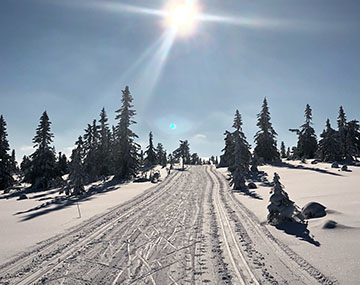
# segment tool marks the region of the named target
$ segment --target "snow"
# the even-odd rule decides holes
[[[27,194],[29,199],[19,201],[16,197],[9,199],[0,199],[0,265],[15,255],[19,254],[30,248],[40,242],[63,232],[95,216],[107,211],[109,209],[130,200],[156,184],[150,182],[138,183],[130,183],[111,185],[110,178],[106,181],[110,185],[98,193],[93,194],[78,202],[81,213],[81,219],[79,216],[76,202],[64,204],[65,194],[60,194],[58,189],[42,192]],[[167,176],[166,168],[156,167],[156,169],[161,171],[160,181]],[[86,190],[92,186],[101,188],[104,182],[100,181],[86,186]],[[55,198],[58,199],[56,203]]]
[[[323,217],[308,220],[309,238],[303,232],[297,232],[297,227],[280,230],[270,225],[266,226],[274,236],[325,274],[333,276],[342,284],[359,284],[360,278],[358,272],[360,265],[360,248],[359,244],[360,236],[360,191],[359,187],[360,177],[360,167],[349,166],[347,171],[331,168],[331,164],[321,163],[314,165],[309,162],[305,164],[296,161],[284,161],[286,164],[281,167],[268,165],[259,167],[259,170],[267,173],[267,178],[271,183],[275,172],[279,174],[281,183],[285,186],[285,190],[292,201],[301,208],[310,202],[317,202],[325,206],[327,215]],[[255,214],[262,223],[266,223],[267,207],[269,200],[271,186],[261,182],[256,182],[258,189],[254,191],[262,199],[253,199],[254,195],[247,195],[239,193],[235,193],[236,198]],[[334,229],[323,228],[324,224],[330,220],[336,221],[337,225]],[[226,175],[226,169],[222,168],[217,170]]]

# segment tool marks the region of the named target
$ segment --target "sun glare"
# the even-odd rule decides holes
[[[171,5],[167,10],[167,20],[166,22],[167,26],[175,29],[179,32],[185,34],[192,32],[194,28],[197,21],[197,17],[198,11],[196,6],[192,3],[184,2],[179,3],[175,3]]]

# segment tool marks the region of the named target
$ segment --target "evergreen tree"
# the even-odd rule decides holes
[[[236,130],[232,133],[233,143],[234,143],[233,148],[233,164],[229,165],[228,169],[230,172],[230,186],[237,190],[241,190],[245,189],[245,176],[249,171],[249,167],[251,156],[250,150],[250,146],[246,140],[246,138],[242,130],[242,121],[241,116],[238,110],[236,110],[233,126]]]
[[[342,106],[340,106],[337,121],[338,129],[339,147],[341,154],[341,160],[346,158],[347,154],[346,153],[346,126],[347,120],[346,115]]]
[[[2,115],[0,117],[0,189],[5,189],[8,187],[13,185],[14,181],[14,180],[11,174],[12,173],[11,156],[7,153],[10,149],[9,144],[7,138],[6,123]]]
[[[272,225],[278,225],[282,223],[297,221],[303,221],[303,217],[301,213],[296,206],[293,201],[290,200],[288,195],[283,189],[283,187],[280,182],[280,178],[278,174],[274,172],[274,178],[273,182],[274,186],[272,187],[270,199],[270,203],[267,207],[269,211],[267,218],[268,223]]]
[[[258,120],[257,125],[260,130],[256,133],[255,138],[254,136],[256,145],[254,151],[257,155],[259,159],[263,160],[265,163],[269,163],[280,160],[280,156],[277,147],[276,136],[277,134],[273,128],[270,119],[271,119],[268,104],[266,98],[264,99],[261,112],[257,116]]]
[[[281,142],[280,155],[281,153],[281,158],[286,158],[287,157],[285,145],[283,141]]]
[[[286,154],[286,158],[289,160],[291,158],[291,154],[290,147],[288,147],[287,150]]]
[[[115,179],[129,179],[136,176],[137,171],[139,167],[139,156],[138,151],[141,147],[133,140],[138,137],[130,128],[129,128],[131,124],[137,123],[131,118],[137,113],[131,108],[133,107],[132,103],[133,99],[130,93],[128,86],[126,86],[122,93],[122,104],[121,108],[116,111],[117,115],[115,120],[119,120],[116,130],[115,157]]]
[[[16,160],[15,149],[13,149],[11,153],[10,164],[11,174],[17,174],[18,172],[18,165]]]
[[[90,180],[91,181],[95,181],[99,176],[99,166],[98,162],[99,154],[99,136],[100,138],[99,129],[96,119],[94,119],[92,124],[88,124],[87,128],[85,129],[84,140],[84,151],[86,155],[84,161],[84,165],[85,171]]]
[[[193,153],[191,156],[190,164],[193,165],[199,165],[199,159],[200,159],[197,153]]]
[[[54,135],[50,131],[50,127],[51,123],[47,114],[45,110],[40,119],[40,124],[36,130],[36,134],[33,139],[34,147],[36,149],[34,153],[30,156],[31,160],[31,165],[30,170],[25,177],[25,181],[31,183],[33,188],[37,189],[42,188],[48,188],[52,179],[58,177],[58,174],[56,170],[56,161],[55,152],[54,148],[49,145],[52,143]]]
[[[32,165],[30,158],[28,156],[24,155],[22,161],[20,165],[20,168],[22,175],[25,178],[22,180],[26,181],[25,177],[29,177],[31,169],[31,163]]]
[[[191,157],[190,154],[190,148],[189,144],[187,140],[182,141],[181,139],[179,148],[174,151],[174,157],[177,159],[181,158],[182,160],[182,167],[183,171],[185,167],[184,165],[186,164],[190,164]]]
[[[336,161],[341,159],[341,151],[339,148],[339,144],[340,144],[338,135],[336,131],[331,127],[330,121],[331,120],[327,119],[326,124],[326,129],[324,130],[320,136],[321,138],[319,142],[318,150],[317,154],[319,158],[323,161],[328,162]]]
[[[300,158],[304,158],[309,159],[314,158],[317,150],[317,141],[315,131],[312,127],[312,112],[311,108],[309,104],[306,105],[305,114],[305,122],[300,128],[298,138],[297,151]]]
[[[97,153],[96,157],[97,165],[97,176],[106,176],[110,175],[111,171],[111,132],[109,128],[108,120],[105,108],[102,108],[100,115],[99,123],[100,123],[98,132],[99,138]]]
[[[166,151],[165,151],[163,146],[162,143],[158,143],[155,152],[156,152],[156,156],[157,164],[159,164],[163,167],[165,167],[167,164],[167,156]]]
[[[145,167],[147,167],[149,168],[155,165],[156,165],[157,161],[157,156],[156,151],[153,144],[153,135],[151,131],[149,134],[149,146],[148,144],[147,149],[145,152],[146,157],[145,158]]]
[[[350,121],[346,124],[345,147],[344,149],[345,151],[344,155],[346,160],[351,161],[355,159],[358,154],[359,156],[360,144],[360,128],[359,123],[357,120],[354,120]]]
[[[225,134],[225,139],[224,137],[225,143],[225,147],[221,150],[225,153],[221,156],[221,160],[220,163],[221,167],[229,167],[229,166],[234,164],[234,159],[233,155],[234,151],[234,141],[233,134],[230,132],[229,131],[225,131],[224,136]]]
[[[81,135],[77,143],[77,147],[72,151],[70,169],[69,177],[70,181],[69,186],[72,190],[71,192],[69,191],[66,193],[73,195],[79,195],[84,194],[85,190],[84,186],[87,179],[83,162],[83,154],[84,152],[82,140]]]
[[[59,176],[62,176],[68,173],[69,171],[67,159],[66,155],[59,152],[58,157],[58,158],[56,166],[57,171]]]

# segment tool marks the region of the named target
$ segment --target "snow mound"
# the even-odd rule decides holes
[[[318,218],[326,216],[326,210],[325,212],[326,207],[316,202],[311,202],[307,204],[302,208],[302,213],[305,218],[308,219],[314,218]]]
[[[323,229],[333,229],[337,227],[338,226],[337,222],[336,222],[332,220],[329,220],[325,222],[323,226]]]

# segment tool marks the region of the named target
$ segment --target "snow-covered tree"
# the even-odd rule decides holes
[[[200,159],[197,153],[194,153],[191,155],[191,159],[190,164],[193,165],[199,165],[200,163],[199,161]]]
[[[286,152],[286,150],[284,142],[282,140],[281,144],[280,151],[281,158],[285,158],[287,157]]]
[[[245,176],[249,171],[249,167],[251,156],[250,150],[250,146],[246,140],[246,138],[242,130],[242,121],[241,116],[238,110],[236,110],[233,126],[236,130],[232,133],[233,143],[233,151],[232,155],[233,159],[233,164],[229,165],[228,169],[230,173],[230,186],[237,190],[241,190],[245,189]]]
[[[70,180],[69,184],[69,188],[73,191],[68,191],[68,194],[75,195],[79,195],[84,194],[85,190],[84,186],[87,179],[87,175],[86,175],[82,157],[83,157],[83,151],[84,153],[83,145],[82,143],[78,143],[76,148],[72,151],[70,167],[69,180]]]
[[[119,120],[116,129],[116,137],[114,154],[115,156],[115,179],[129,179],[136,176],[139,166],[139,152],[140,146],[135,142],[135,138],[139,137],[130,129],[130,125],[137,123],[131,118],[137,113],[133,108],[132,103],[133,99],[127,85],[123,91],[122,89],[122,105],[120,109],[116,110],[117,115],[115,120]]]
[[[282,185],[280,182],[280,178],[278,174],[274,172],[274,178],[273,182],[274,186],[272,187],[270,199],[269,198],[270,203],[267,208],[268,208],[269,213],[267,217],[267,222],[270,224],[275,226],[283,223],[295,221],[299,222],[304,219],[301,213],[298,208],[294,203],[294,202],[290,200],[288,194],[284,190]]]
[[[145,154],[145,166],[147,167],[151,167],[157,164],[157,158],[156,149],[154,148],[153,139],[153,135],[151,131],[149,134],[149,145],[148,145],[144,154]]]
[[[8,140],[7,139],[7,135],[6,124],[5,120],[1,114],[0,119],[0,189],[5,189],[10,186],[14,184],[14,180],[11,174],[12,172],[11,157],[8,153],[10,149]]]
[[[326,124],[326,128],[322,133],[320,136],[321,138],[319,142],[317,153],[317,156],[323,161],[327,162],[336,161],[341,159],[341,150],[339,147],[340,143],[339,139],[338,134],[331,126],[330,121],[331,120],[327,119]]]
[[[163,167],[165,167],[167,164],[167,155],[162,143],[158,143],[156,149],[156,154],[157,164],[159,164]]]
[[[220,157],[220,166],[223,167],[229,167],[229,166],[234,164],[234,159],[233,155],[234,151],[234,141],[233,134],[230,132],[226,130],[224,134],[225,136],[224,141],[225,139],[225,146],[223,150],[221,151],[225,153]]]
[[[256,145],[254,151],[257,155],[259,159],[264,161],[265,163],[269,163],[280,160],[280,155],[277,149],[277,145],[276,138],[277,134],[273,128],[270,121],[271,119],[268,104],[266,98],[264,98],[262,109],[257,116],[258,120],[257,125],[260,130],[256,134],[254,138]]]
[[[85,129],[84,140],[84,153],[85,151],[84,165],[85,171],[89,177],[90,181],[94,181],[98,178],[99,174],[99,166],[98,162],[99,154],[99,140],[100,136],[99,131],[99,127],[95,118],[92,124],[88,124],[87,128]]]
[[[311,108],[309,104],[306,105],[305,114],[305,123],[300,127],[300,131],[299,131],[297,148],[298,156],[301,158],[306,158],[310,159],[315,157],[315,154],[317,150],[317,141],[315,131],[311,125],[312,125],[312,112]]]
[[[34,147],[36,149],[34,153],[30,155],[31,161],[31,165],[30,170],[26,173],[25,177],[25,181],[31,183],[33,188],[37,189],[42,188],[48,188],[52,179],[58,177],[58,174],[56,170],[56,162],[55,151],[51,144],[53,140],[54,135],[51,133],[50,128],[51,123],[47,114],[45,110],[40,119],[40,124],[36,130],[36,134],[33,139]]]
[[[360,129],[359,122],[356,120],[351,120],[353,121],[349,121],[346,125],[345,148],[345,159],[351,161],[355,159],[355,157],[359,155],[360,147]]]
[[[98,130],[99,139],[96,157],[97,171],[97,176],[107,176],[111,174],[112,163],[111,148],[111,132],[109,128],[108,120],[105,108],[102,108],[100,115]]]
[[[68,163],[66,155],[59,152],[58,157],[56,164],[56,171],[57,171],[59,176],[61,176],[68,173],[69,172]]]
[[[184,165],[186,164],[190,164],[191,157],[190,152],[190,146],[187,140],[180,140],[180,145],[173,153],[174,157],[177,159],[181,158],[182,160],[182,169],[186,168],[185,167]]]
[[[337,120],[338,130],[339,146],[341,153],[342,158],[345,158],[346,156],[346,126],[347,120],[346,115],[342,106],[340,106]]]

